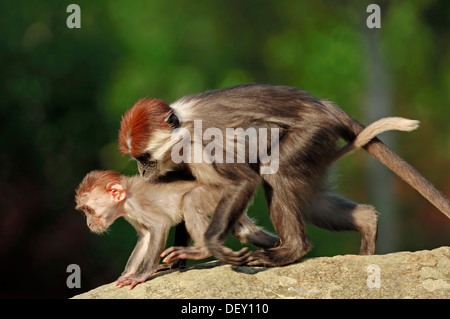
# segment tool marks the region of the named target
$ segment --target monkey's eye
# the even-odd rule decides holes
[[[85,214],[89,215],[93,215],[94,213],[93,209],[92,209],[89,207],[85,206],[84,208],[83,206],[83,212],[84,210]]]
[[[172,113],[167,117],[166,121],[170,127],[175,128],[179,127],[179,121],[177,116],[173,113]]]
[[[145,153],[141,155],[137,157],[136,156],[136,160],[142,163],[143,164],[147,164],[147,162],[148,162],[150,158],[150,154],[149,153]]]

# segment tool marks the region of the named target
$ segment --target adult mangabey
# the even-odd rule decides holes
[[[130,285],[130,289],[142,282],[159,269],[171,268],[168,264],[159,265],[159,258],[165,246],[170,227],[184,220],[187,230],[195,243],[195,247],[172,247],[163,253],[166,263],[178,258],[201,259],[211,256],[204,242],[204,234],[210,221],[209,217],[214,211],[222,196],[219,188],[202,185],[194,181],[173,181],[165,183],[149,183],[140,176],[128,177],[113,171],[93,171],[86,175],[76,191],[76,208],[85,213],[88,227],[93,231],[99,233],[105,231],[118,217],[123,216],[133,225],[139,235],[139,239],[128,261],[124,271],[116,282],[116,286]],[[244,214],[233,228],[233,235],[242,241],[252,244],[258,247],[274,247],[279,241],[278,237],[268,233],[255,226],[249,218]]]
[[[331,102],[316,98],[301,90],[291,87],[256,84],[248,84],[202,93],[181,98],[170,106],[162,100],[150,99],[141,99],[123,116],[119,136],[121,154],[129,154],[136,159],[141,176],[151,180],[177,168],[181,159],[200,183],[219,186],[222,190],[222,197],[205,234],[206,245],[214,256],[224,263],[274,266],[290,263],[301,257],[312,247],[304,226],[305,221],[330,230],[359,230],[362,235],[361,254],[374,254],[377,227],[375,210],[370,206],[358,204],[330,193],[325,185],[327,167],[338,158],[356,146],[364,147],[367,151],[413,187],[450,218],[450,200],[406,162],[373,135],[368,134],[369,138],[360,140],[361,144],[355,145],[358,138],[364,131],[364,126]],[[231,252],[223,246],[224,239],[247,206],[261,181],[272,222],[281,240],[280,246],[252,252]],[[237,140],[237,147],[249,141],[244,155],[230,163],[235,157],[228,145],[236,141],[234,136],[229,137],[227,133],[234,130],[246,133]],[[272,132],[256,139],[247,138],[256,130],[267,129]],[[274,154],[279,156],[273,160],[275,169],[271,171],[266,159]],[[350,143],[340,150],[337,146],[340,137]],[[256,161],[249,160],[254,153],[264,155]],[[208,150],[210,155],[206,159],[201,158]],[[271,139],[270,143],[261,143],[265,139]],[[186,134],[194,138],[185,139]]]

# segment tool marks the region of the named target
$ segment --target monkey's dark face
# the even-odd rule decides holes
[[[135,158],[137,163],[138,169],[139,172],[141,176],[145,178],[145,179],[152,180],[156,179],[157,177],[161,175],[158,168],[158,161],[152,159],[150,154],[151,153],[147,152]]]
[[[153,181],[159,177],[164,175],[174,169],[176,165],[171,158],[171,153],[172,145],[176,143],[177,139],[172,139],[172,130],[169,128],[155,131],[150,139],[149,139],[147,148],[136,156],[133,157],[136,160],[139,172],[141,176],[150,181]]]
[[[173,130],[179,127],[180,121],[173,111],[165,101],[154,99],[142,99],[137,102],[127,111],[122,119],[119,134],[119,146],[122,155],[128,154],[136,159],[140,175],[149,180],[153,180],[171,170],[173,165],[168,161],[167,154],[170,154],[171,139],[171,135]]]

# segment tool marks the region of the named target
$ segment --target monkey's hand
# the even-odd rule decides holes
[[[171,247],[167,249],[161,253],[161,257],[164,257],[163,262],[167,263],[177,259],[186,259],[199,260],[207,258],[213,255],[204,247],[191,247],[177,246],[175,247]]]
[[[122,275],[120,278],[115,281],[114,285],[118,287],[119,288],[121,288],[128,285],[130,286],[129,288],[130,290],[134,288],[137,285],[146,281],[155,271],[150,271],[152,272],[143,273],[127,276]]]
[[[121,275],[114,283],[115,286],[118,286],[118,283],[125,279],[125,278],[130,277],[136,274],[133,272],[132,272],[125,270]]]

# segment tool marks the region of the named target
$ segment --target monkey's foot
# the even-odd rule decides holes
[[[164,257],[163,262],[167,263],[177,259],[186,259],[199,260],[207,258],[212,256],[206,247],[191,247],[177,246],[175,247],[171,247],[167,249],[161,253],[161,257]]]
[[[294,249],[287,247],[280,246],[278,247],[261,250],[250,252],[247,256],[245,264],[249,266],[257,266],[270,267],[286,265],[294,262],[299,259],[306,254],[309,249]]]
[[[262,267],[278,266],[272,262],[269,258],[269,257],[265,255],[264,250],[259,250],[250,253],[245,261],[245,265],[252,266],[264,266]]]
[[[226,264],[237,265],[241,265],[246,264],[247,261],[250,254],[247,247],[245,247],[238,251],[234,251],[226,247],[222,246],[215,248],[214,251],[213,255],[221,262]]]
[[[159,264],[157,269],[156,272],[162,271],[165,270],[177,269],[181,269],[186,267],[186,260],[182,259],[174,259],[169,262],[163,264]]]

